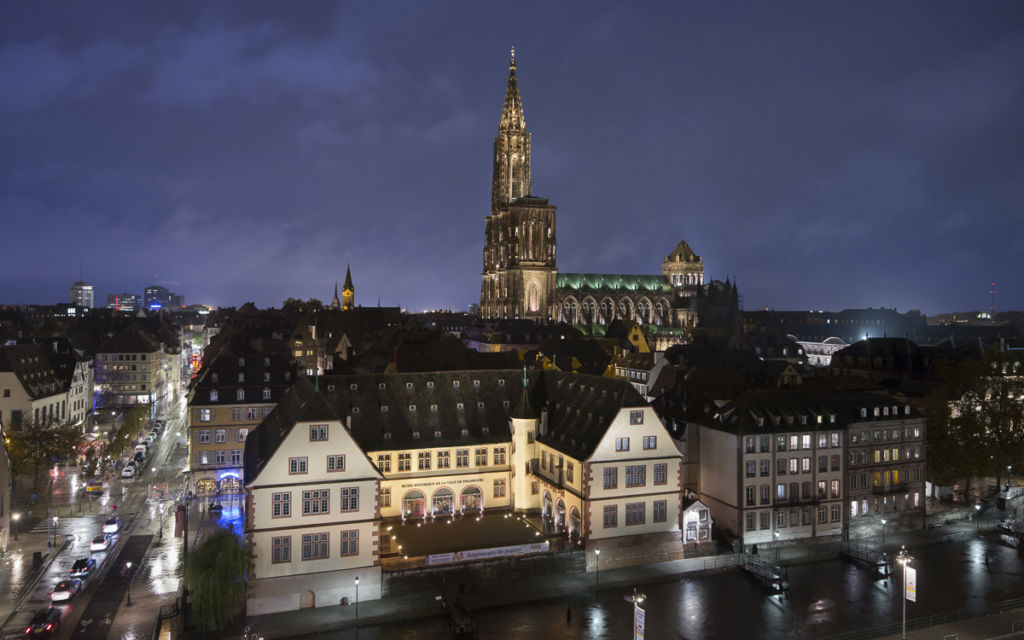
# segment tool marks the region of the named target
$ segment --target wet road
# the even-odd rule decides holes
[[[790,568],[791,593],[788,598],[766,595],[747,575],[736,572],[688,578],[664,584],[644,586],[648,638],[817,638],[899,621],[901,615],[899,593],[902,578],[897,569],[892,581],[876,579],[869,572],[839,559]],[[926,546],[913,550],[918,574],[918,603],[908,603],[908,617],[913,618],[964,609],[979,612],[991,603],[1024,596],[1024,562],[1015,549],[1000,545],[995,536]],[[628,589],[619,589],[542,603],[478,611],[476,615],[480,638],[614,639],[631,637],[632,605],[622,600]],[[392,639],[413,640],[448,637],[448,628],[441,618],[371,627],[321,635],[328,638]],[[566,622],[566,608],[572,608],[571,622]]]
[[[184,462],[184,449],[178,445],[178,431],[185,432],[181,418],[165,415],[167,426],[147,464],[143,477],[106,482],[102,494],[87,495],[82,490],[77,476],[59,477],[54,486],[56,496],[67,496],[69,502],[52,510],[57,520],[54,552],[60,551],[0,632],[4,638],[21,637],[28,622],[36,611],[49,605],[49,593],[55,583],[66,576],[76,558],[91,556],[97,560],[97,570],[86,581],[82,592],[69,603],[60,607],[63,613],[61,627],[55,635],[57,639],[106,637],[108,631],[117,626],[115,617],[125,597],[127,582],[121,577],[121,570],[129,560],[134,570],[133,593],[137,585],[155,594],[176,593],[180,570],[179,545],[151,541],[163,525],[167,537],[171,540],[173,518],[166,516],[172,507],[175,492],[183,483],[180,471]],[[122,518],[122,530],[116,544],[106,551],[90,552],[89,543],[101,529],[104,521],[110,513],[117,513]],[[24,563],[16,572],[12,572],[12,584],[6,588],[19,591],[32,575],[30,562]],[[26,529],[45,534],[48,525],[53,526],[52,516],[27,520],[24,524]],[[150,492],[153,483],[167,483],[170,490],[166,501],[154,499]],[[152,617],[147,613],[147,623],[151,629]]]

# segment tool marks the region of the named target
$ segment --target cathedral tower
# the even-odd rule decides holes
[[[481,315],[486,318],[526,318],[544,320],[554,317],[556,270],[555,207],[545,199],[531,196],[531,135],[527,132],[516,73],[515,51],[513,47],[511,54],[507,87],[497,135],[494,145],[491,212],[486,220],[483,279],[481,293]]]

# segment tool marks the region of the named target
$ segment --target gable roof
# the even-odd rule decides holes
[[[67,386],[57,376],[43,349],[37,344],[6,345],[0,349],[0,372],[12,372],[30,398],[34,400],[67,391]]]
[[[665,258],[665,262],[701,262],[701,257],[695,253],[684,239],[682,238],[673,251]]]
[[[339,419],[333,409],[315,389],[310,381],[304,377],[300,377],[284,395],[272,411],[256,428],[251,431],[246,440],[244,459],[244,475],[247,483],[255,481],[261,471],[296,424],[305,421],[334,421]]]

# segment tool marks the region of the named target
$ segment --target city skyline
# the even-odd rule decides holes
[[[1013,280],[1024,229],[1020,113],[1024,90],[1015,62],[1024,58],[1024,10],[1018,5],[905,4],[897,7],[777,5],[724,8],[587,5],[588,11],[534,4],[509,17],[481,7],[393,5],[385,9],[341,9],[330,3],[307,3],[297,10],[257,3],[231,9],[189,3],[175,9],[125,8],[109,15],[69,4],[56,14],[21,5],[0,7],[0,105],[6,150],[0,169],[0,214],[7,224],[0,298],[5,303],[51,303],[63,301],[81,266],[100,304],[106,295],[157,284],[185,293],[190,304],[279,306],[287,296],[327,300],[351,263],[357,304],[463,309],[478,299],[491,163],[511,45],[516,47],[526,124],[533,136],[533,191],[559,207],[559,271],[653,274],[682,236],[703,257],[709,278],[736,279],[747,309],[917,308],[930,314],[988,307],[990,281],[998,284],[997,309],[1024,308],[1024,285]]]

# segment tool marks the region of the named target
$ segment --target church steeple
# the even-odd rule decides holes
[[[531,175],[530,171],[531,153],[530,149],[531,137],[526,131],[523,107],[516,74],[517,66],[514,47],[510,56],[508,81],[499,126],[499,132],[494,141],[494,170],[492,182],[492,213],[506,209],[511,202],[520,197],[529,195],[531,191]]]
[[[338,295],[338,285],[336,280],[334,287],[334,295],[332,300],[330,304],[330,309],[339,309],[341,305]]]
[[[349,266],[347,266],[345,280],[342,289],[342,310],[351,310],[354,306],[354,287],[353,285]]]

